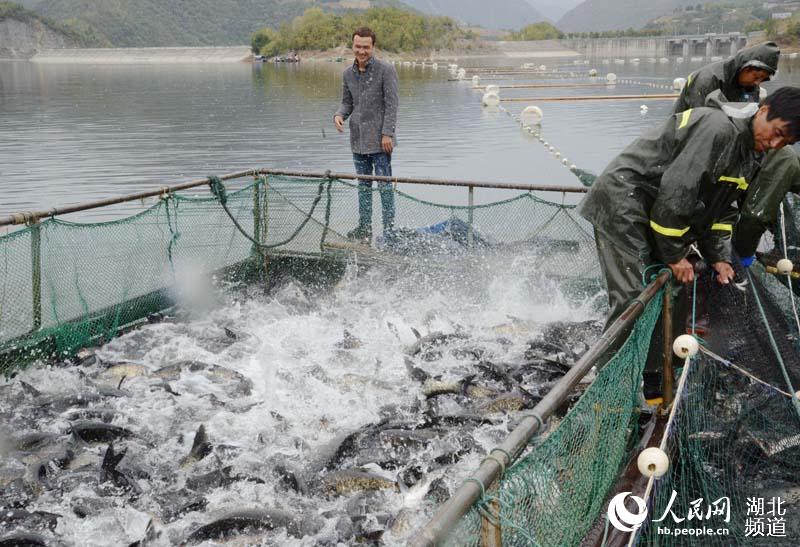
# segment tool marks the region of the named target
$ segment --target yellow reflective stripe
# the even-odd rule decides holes
[[[695,73],[691,73],[688,77],[686,87],[689,87],[691,84],[695,75]]]
[[[711,229],[713,230],[731,232],[733,231],[733,226],[732,224],[720,223],[716,223],[714,224],[713,224]]]
[[[692,109],[690,109],[683,112],[682,115],[681,121],[679,125],[678,129],[681,129],[687,125],[689,121],[691,115]]]
[[[682,228],[684,229],[669,228],[661,226],[652,220],[651,219],[650,225],[653,230],[663,235],[674,237],[681,237],[689,231],[690,227]]]
[[[728,182],[735,183],[740,190],[746,190],[749,186],[744,177],[733,177],[721,176],[719,179],[720,182]]]

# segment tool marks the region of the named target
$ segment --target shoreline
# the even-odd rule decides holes
[[[182,47],[114,48],[72,48],[39,50],[26,57],[8,57],[0,60],[25,60],[36,63],[63,64],[157,64],[231,63],[253,62],[254,56],[249,45],[234,46]],[[526,48],[526,51],[514,51],[515,48],[504,47],[505,43],[483,42],[479,48],[468,50],[421,51],[397,53],[378,50],[378,55],[386,60],[402,62],[410,61],[440,62],[464,59],[497,58],[540,58],[573,57],[582,56],[578,51],[548,47]],[[321,51],[302,51],[298,52],[303,62],[333,62],[339,59],[346,59],[352,56],[351,49],[344,47]]]
[[[249,46],[214,46],[210,47],[163,47],[141,48],[80,48],[48,49],[40,50],[27,60],[36,63],[48,63],[57,64],[61,63],[110,64],[131,64],[226,63],[237,63],[252,60],[252,54]]]

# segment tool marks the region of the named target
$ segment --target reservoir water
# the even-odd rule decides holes
[[[347,136],[336,133],[331,118],[340,101],[342,63],[308,63],[301,66],[275,66],[271,64],[193,65],[83,65],[1,62],[0,75],[0,214],[51,207],[135,192],[195,178],[256,167],[353,172]],[[398,128],[399,145],[392,162],[396,175],[563,185],[576,184],[575,178],[534,140],[500,112],[489,112],[480,107],[480,93],[471,89],[471,82],[452,82],[443,62],[438,69],[398,66],[401,94]],[[669,111],[670,101],[648,101],[649,111],[642,116],[639,101],[614,102],[544,103],[543,136],[579,167],[600,172],[610,158],[644,130],[662,121]],[[596,67],[601,77],[613,70],[619,77],[666,84],[700,66],[700,62],[671,63],[605,64],[599,59],[577,67],[572,60],[535,60],[556,69],[586,71]],[[619,84],[612,89],[566,88],[503,90],[503,97],[529,97],[596,93],[627,94],[665,92],[633,84]],[[417,187],[410,192],[463,204],[465,195]],[[459,62],[464,65],[518,65],[525,59],[472,59]],[[787,59],[772,87],[799,81]],[[498,198],[493,192],[477,191],[478,202]],[[508,81],[483,83],[523,83],[526,77],[521,74]],[[529,103],[508,103],[508,109],[518,112]],[[588,82],[583,78],[541,82]]]

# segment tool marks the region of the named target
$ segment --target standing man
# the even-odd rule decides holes
[[[361,27],[352,34],[352,46],[355,57],[353,65],[344,71],[342,102],[333,119],[339,132],[344,132],[344,120],[350,119],[350,138],[356,174],[363,175],[392,176],[391,157],[396,144],[395,133],[398,104],[398,81],[396,71],[393,65],[375,58],[376,34],[368,27]],[[370,242],[372,235],[372,179],[359,179],[359,222],[357,227],[349,233],[348,237]],[[384,237],[391,238],[395,215],[394,196],[391,183],[379,181]]]
[[[706,97],[716,90],[720,90],[728,102],[759,102],[760,84],[769,80],[777,71],[780,54],[778,46],[773,42],[767,42],[740,51],[729,59],[709,64],[690,74],[675,104],[673,112],[679,113],[691,108],[704,106]]]
[[[734,278],[730,238],[736,213],[734,201],[743,196],[758,170],[757,155],[795,142],[800,136],[800,88],[783,87],[758,106],[752,104],[748,110],[738,110],[726,104],[720,90],[709,96],[705,107],[694,108],[671,116],[664,125],[636,140],[614,159],[597,179],[579,207],[580,214],[593,224],[601,269],[607,285],[610,312],[606,328],[612,324],[643,288],[643,275],[648,267],[659,263],[667,266],[678,283],[691,283],[694,277],[693,265],[686,258],[692,244],[697,243],[700,251],[717,274],[718,283],[727,284]],[[660,396],[660,357],[652,344],[645,371],[645,397],[654,399]],[[616,350],[627,337],[626,333],[613,343]]]

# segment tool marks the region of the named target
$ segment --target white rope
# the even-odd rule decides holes
[[[791,301],[793,314],[798,331],[798,336],[800,336],[800,320],[794,294],[791,276],[791,272],[786,274]],[[781,226],[783,250],[785,259],[788,259],[788,245],[786,233],[786,228],[784,208],[783,202],[780,203],[780,222]]]
[[[782,390],[748,372],[744,369],[736,365],[730,361],[722,357],[705,347],[701,345],[700,350],[708,356],[715,360],[747,377],[752,380],[773,390],[787,397],[792,398],[792,394]]]
[[[682,373],[676,391],[676,395],[671,408],[667,423],[665,427],[659,447],[662,451],[666,452],[667,445],[677,412],[678,407],[685,393],[685,388],[691,364],[691,358],[687,357],[684,362]],[[648,481],[646,489],[643,498],[646,506],[649,505],[649,500],[652,493],[655,482],[655,477],[651,476]],[[638,536],[638,532],[631,533],[628,547],[632,547]]]

